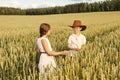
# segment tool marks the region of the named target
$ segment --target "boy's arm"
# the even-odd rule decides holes
[[[68,48],[72,50],[79,51],[80,49],[79,48],[75,48],[73,47],[69,44],[68,43]]]
[[[84,42],[81,48],[84,49],[86,46],[86,37],[84,35]]]
[[[72,40],[71,35],[68,40],[68,48],[72,50],[78,51],[80,49],[78,48],[74,48],[71,44]]]

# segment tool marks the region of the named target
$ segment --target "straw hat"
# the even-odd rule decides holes
[[[74,20],[73,25],[72,26],[68,26],[72,28],[78,27],[82,28],[81,31],[83,31],[88,27],[86,25],[82,25],[81,21],[79,20]]]

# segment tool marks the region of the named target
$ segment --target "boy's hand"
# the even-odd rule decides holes
[[[74,48],[75,51],[79,51],[81,49],[78,48]]]

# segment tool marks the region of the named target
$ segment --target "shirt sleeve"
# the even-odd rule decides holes
[[[68,39],[68,44],[71,44],[71,35]]]
[[[84,41],[83,43],[85,46],[86,42],[86,37],[84,35]]]

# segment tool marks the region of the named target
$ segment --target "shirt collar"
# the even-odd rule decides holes
[[[73,35],[73,36],[77,37],[81,36],[81,32],[79,35],[76,35],[74,32]]]

